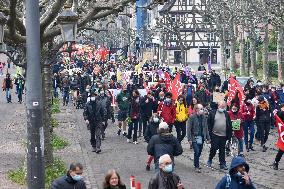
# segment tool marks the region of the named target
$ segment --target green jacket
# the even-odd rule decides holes
[[[117,103],[120,110],[128,111],[130,103],[129,101],[130,97],[128,93],[124,93],[123,91],[119,93],[116,98]]]

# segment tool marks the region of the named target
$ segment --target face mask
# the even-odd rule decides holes
[[[169,173],[171,173],[173,170],[172,164],[168,164],[170,165],[166,165],[164,168],[164,172]]]
[[[250,104],[251,102],[251,100],[247,100],[247,103]]]
[[[91,101],[95,101],[96,97],[91,97],[90,99]]]
[[[225,112],[224,111],[224,109],[220,108],[218,108],[218,111],[221,113]]]
[[[80,175],[74,175],[76,176],[72,176],[72,179],[76,181],[78,181],[82,180],[82,176]]]
[[[154,116],[153,120],[156,124],[157,123],[159,122],[159,118],[155,117]]]
[[[179,103],[182,104],[183,104],[183,100],[179,100]]]
[[[204,112],[204,110],[199,110],[198,113],[200,115],[202,115]]]
[[[232,109],[232,112],[236,113],[237,111],[237,109]]]
[[[165,101],[165,102],[170,103],[171,101],[171,99],[170,98],[166,98]]]

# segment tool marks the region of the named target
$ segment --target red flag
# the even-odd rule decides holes
[[[169,91],[171,86],[171,80],[170,76],[168,72],[165,72],[165,83],[166,91]]]
[[[276,124],[278,128],[278,140],[276,144],[276,145],[280,150],[284,151],[284,124],[280,118],[279,119],[278,115],[275,115]]]
[[[237,92],[238,92],[238,97],[240,102],[240,106],[243,106],[244,104],[245,97],[242,86],[233,78],[231,77],[229,80],[228,94],[227,105],[230,106],[232,101],[235,97]]]
[[[171,85],[172,99],[175,100],[176,100],[181,93],[182,93],[182,89],[180,79],[180,75],[178,72],[175,78],[172,82]]]

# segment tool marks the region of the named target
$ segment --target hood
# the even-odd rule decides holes
[[[173,140],[173,135],[169,133],[164,133],[160,134],[160,139],[165,142],[168,142]]]
[[[249,172],[249,165],[248,165],[243,157],[237,156],[238,157],[234,157],[231,163],[230,170],[229,169],[229,174],[232,175],[235,168],[241,165],[244,165],[247,173]]]

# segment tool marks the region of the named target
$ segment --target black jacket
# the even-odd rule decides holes
[[[212,139],[213,130],[215,122],[215,118],[216,112],[218,110],[214,110],[210,112],[207,120],[208,126],[210,137]],[[231,139],[232,135],[232,126],[230,118],[227,112],[225,110],[224,114],[225,112],[226,122],[226,139],[229,140]]]
[[[68,174],[66,175],[61,177],[53,181],[51,185],[50,189],[87,189],[86,186],[85,182],[81,180],[82,181],[77,181],[73,180],[71,176]]]
[[[166,154],[170,155],[173,160],[174,155],[175,156],[181,155],[183,153],[183,149],[181,145],[178,141],[176,137],[169,133],[162,133],[164,134],[153,135],[148,144],[147,149],[148,154],[154,156],[154,161],[157,162],[162,155]]]
[[[87,102],[85,107],[83,115],[85,120],[94,121],[102,121],[106,120],[107,115],[106,110],[103,106],[98,97],[97,99],[96,97],[95,101],[91,101]]]
[[[152,112],[154,108],[154,104],[153,100],[146,96],[142,98],[140,102],[141,114],[142,119],[148,119],[152,116]],[[147,104],[146,102],[147,98],[149,102]]]
[[[144,138],[149,144],[149,142],[152,137],[153,136],[157,134],[157,130],[159,126],[159,122],[157,123],[151,121],[147,126],[145,132]]]
[[[118,186],[118,189],[126,189],[126,186],[124,185],[120,185],[122,186]],[[110,186],[108,187],[103,188],[105,189],[112,189]]]
[[[168,174],[167,175],[160,171],[161,172],[156,173],[154,177],[149,181],[148,189],[157,189],[161,188],[170,189],[176,189],[178,184],[180,181],[180,180],[179,176],[174,173]]]

